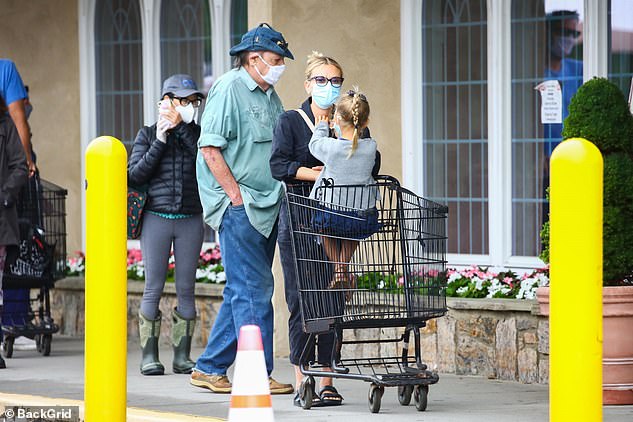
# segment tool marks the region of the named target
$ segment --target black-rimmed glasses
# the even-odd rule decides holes
[[[331,83],[332,87],[339,88],[341,87],[344,80],[344,78],[342,77],[336,77],[328,78],[324,76],[314,76],[309,79],[309,80],[313,80],[315,81],[317,85],[322,87],[324,86],[329,82]]]
[[[173,97],[179,100],[181,105],[186,107],[190,104],[191,104],[196,108],[200,106],[202,101],[199,97],[193,100],[187,98]]]

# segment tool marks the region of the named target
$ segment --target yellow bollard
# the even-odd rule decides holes
[[[603,159],[596,146],[584,139],[574,138],[562,142],[554,151],[551,158],[550,223],[550,422],[573,421],[602,421],[602,243],[603,201]]]
[[[126,420],[127,320],[127,270],[126,217],[127,190],[126,151],[122,143],[114,137],[98,137],[90,143],[86,151],[86,248],[85,321],[85,420],[92,422],[117,422]]]

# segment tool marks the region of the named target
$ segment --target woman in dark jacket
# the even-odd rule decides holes
[[[280,116],[274,131],[270,164],[272,176],[287,183],[290,189],[303,196],[309,196],[311,185],[319,176],[323,164],[310,153],[308,147],[314,128],[315,116],[331,116],[333,105],[338,97],[344,79],[341,66],[333,58],[314,52],[308,57],[305,77],[304,88],[310,97],[302,104],[300,109],[287,111]],[[298,291],[287,211],[287,205],[284,199],[280,208],[278,242],[284,279],[286,301],[290,312],[289,329],[290,361],[295,367],[296,383],[295,405],[300,406],[298,390],[303,378],[299,368],[301,354],[308,338],[302,327]],[[332,383],[332,378],[322,376],[320,392],[311,406],[323,406],[340,405],[343,399]],[[333,334],[319,334],[317,361],[326,367],[331,366]],[[380,165],[380,155],[377,151],[374,175],[378,172]],[[328,260],[323,251],[315,251],[321,254],[324,261]],[[362,137],[369,137],[369,131],[365,130]],[[308,182],[309,185],[297,185],[297,182]]]
[[[0,96],[0,315],[2,315],[3,296],[2,289],[2,281],[8,247],[16,247],[19,243],[19,231],[17,211],[15,204],[22,186],[28,181],[28,170],[26,162],[26,156],[16,129],[7,111],[4,101]],[[0,357],[0,368],[6,368],[4,360]],[[2,330],[0,325],[0,341],[2,336]]]
[[[202,210],[197,187],[195,166],[200,126],[193,121],[203,96],[189,75],[173,75],[164,81],[159,109],[159,118],[156,124],[141,129],[134,142],[128,164],[128,184],[138,188],[146,187],[148,196],[143,215],[143,228],[140,239],[145,271],[145,287],[139,311],[139,330],[142,352],[141,373],[145,375],[162,375],[165,370],[158,357],[158,340],[161,322],[159,304],[169,267],[175,265],[175,282],[178,304],[172,313],[172,342],[174,350],[173,369],[174,373],[190,373],[195,364],[190,358],[191,341],[196,317],[194,294],[197,265],[203,240]],[[174,261],[170,263],[170,253],[173,244]]]

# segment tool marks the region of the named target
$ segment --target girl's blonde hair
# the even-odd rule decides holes
[[[351,157],[357,148],[360,133],[360,129],[366,127],[369,119],[370,109],[368,102],[365,95],[359,91],[358,87],[354,86],[352,90],[348,90],[347,92],[342,94],[336,104],[336,113],[340,116],[341,120],[349,125],[353,125],[354,129],[352,143],[352,148],[347,158]]]
[[[305,74],[306,80],[310,80],[312,78],[314,70],[318,67],[322,65],[330,65],[334,66],[339,69],[342,78],[343,76],[343,72],[342,68],[338,62],[334,59],[332,57],[326,56],[319,52],[313,51],[307,58],[307,65],[305,70]]]

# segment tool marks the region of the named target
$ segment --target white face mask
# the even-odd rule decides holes
[[[259,76],[267,83],[271,85],[275,85],[280,79],[282,75],[285,70],[285,65],[281,65],[273,66],[269,64],[264,60],[262,56],[258,54],[258,56],[261,60],[269,69],[268,73],[266,75],[262,75],[256,65],[255,69]]]
[[[179,105],[175,106],[176,111],[180,114],[183,121],[184,122],[188,124],[192,122],[194,119],[196,113],[196,109],[194,108],[193,104],[188,104],[187,106],[183,106]]]

